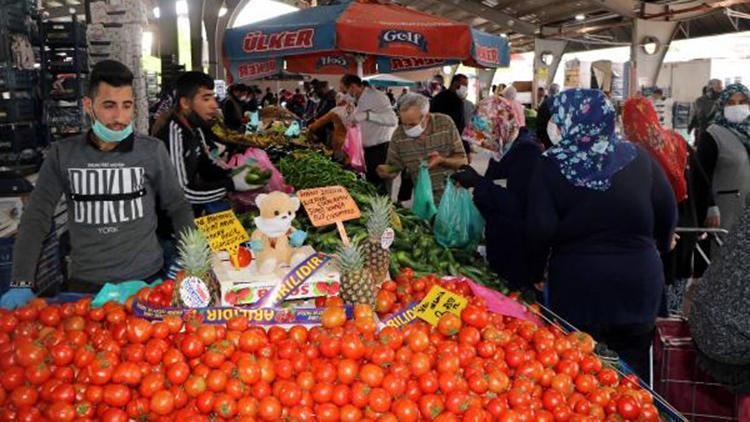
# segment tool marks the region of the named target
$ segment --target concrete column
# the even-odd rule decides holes
[[[223,0],[204,0],[203,5],[203,20],[205,25],[208,48],[208,73],[212,78],[217,79],[218,70],[220,69],[220,62],[221,50],[215,49],[218,19],[218,13],[224,2]]]
[[[227,12],[223,17],[218,17],[215,29],[215,40],[214,38],[215,54],[217,59],[215,75],[214,77],[218,79],[226,79],[226,71],[223,64],[223,40],[225,32],[234,21],[239,13],[249,0],[226,0],[223,6],[227,8]]]
[[[545,89],[551,85],[568,43],[567,41],[535,38],[535,51],[533,69],[534,75],[532,85],[532,95],[534,108],[538,105],[537,90],[538,87],[544,87]],[[544,54],[551,54],[553,57],[551,64],[543,63],[542,58]]]
[[[162,91],[170,92],[174,81],[170,78],[174,73],[173,66],[179,64],[178,39],[176,4],[174,0],[158,0],[160,15],[158,22],[159,55],[161,59],[162,87]]]
[[[633,29],[633,37],[631,49],[631,69],[629,89],[628,95],[632,95],[643,87],[650,87],[654,86],[658,77],[664,57],[668,50],[671,41],[679,25],[679,22],[669,21],[651,21],[635,19]],[[644,46],[654,41],[656,48],[653,54],[647,54]]]
[[[494,67],[489,69],[476,69],[476,76],[479,86],[478,98],[487,98],[491,94],[490,91],[496,70]]]
[[[191,70],[203,71],[203,65],[202,61],[203,53],[203,39],[202,35],[204,0],[191,0],[188,4],[188,10],[190,26],[191,66]]]

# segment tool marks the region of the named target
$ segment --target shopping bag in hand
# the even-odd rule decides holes
[[[458,186],[448,179],[435,220],[433,229],[436,241],[444,247],[455,248],[474,248],[481,240],[482,232],[484,228],[484,221],[473,203],[471,196],[467,189]]]
[[[343,150],[347,155],[350,161],[350,165],[355,171],[363,173],[366,171],[365,161],[361,135],[360,125],[355,125],[347,128],[346,136]]]
[[[415,185],[413,198],[412,210],[415,215],[425,220],[430,220],[437,212],[437,208],[435,205],[432,188],[432,184],[428,168],[426,162],[421,162]]]

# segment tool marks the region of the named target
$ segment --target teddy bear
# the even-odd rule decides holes
[[[282,192],[277,191],[266,194],[257,195],[255,202],[260,211],[260,215],[254,219],[256,228],[251,235],[251,248],[255,255],[256,270],[262,274],[269,274],[277,270],[279,266],[286,265],[294,266],[301,262],[315,252],[310,246],[301,246],[307,235],[304,231],[293,229],[292,223],[300,206],[299,199]]]

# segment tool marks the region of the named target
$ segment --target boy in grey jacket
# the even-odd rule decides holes
[[[163,143],[156,139],[133,133],[132,119],[134,112],[133,75],[129,69],[119,62],[109,60],[98,63],[92,70],[88,95],[84,100],[84,106],[94,122],[91,131],[53,144],[43,164],[31,199],[22,216],[14,249],[11,289],[0,300],[0,306],[7,308],[19,307],[35,295],[34,279],[43,240],[48,233],[57,203],[64,194],[69,214],[68,224],[71,241],[72,274],[69,288],[95,294],[104,283],[147,279],[159,273],[163,265],[163,252],[156,235],[157,207],[164,211],[171,219],[175,233],[193,225],[193,213],[183,194]]]

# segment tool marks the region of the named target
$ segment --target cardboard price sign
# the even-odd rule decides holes
[[[297,192],[297,196],[303,205],[312,223],[315,227],[319,227],[335,223],[344,244],[348,246],[349,240],[342,222],[359,218],[361,214],[359,209],[356,203],[347,190],[341,186],[331,186],[319,188],[302,190]]]
[[[225,251],[235,255],[240,244],[249,241],[249,237],[246,231],[232,210],[228,210],[195,219],[196,226],[208,238],[212,251]]]
[[[439,286],[433,286],[423,300],[419,303],[415,309],[415,315],[436,327],[441,316],[447,312],[450,312],[460,317],[460,312],[468,303],[467,299],[461,296],[451,292]]]
[[[316,227],[320,227],[342,221],[346,221],[359,218],[360,216],[360,211],[356,203],[347,190],[341,186],[325,187],[298,191],[297,195],[304,207],[312,223]]]

